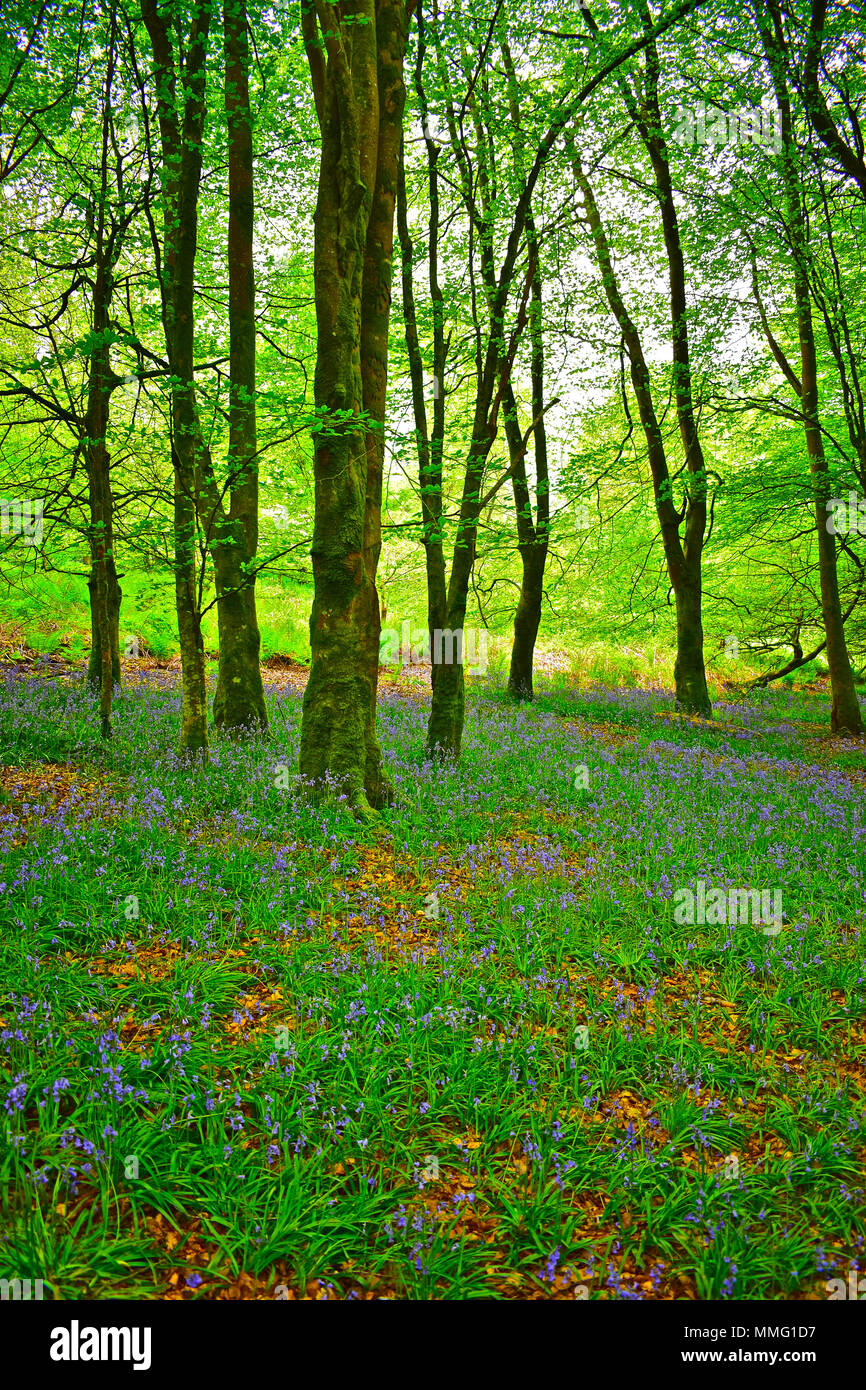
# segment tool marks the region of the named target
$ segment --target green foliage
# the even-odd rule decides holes
[[[259,587],[257,609],[262,642],[262,659],[266,660],[272,656],[290,656],[303,661],[308,661],[310,656],[309,635],[309,616],[310,590],[307,586],[291,581],[286,581],[281,585],[270,584]]]
[[[442,502],[437,539],[468,551],[460,507],[483,495],[465,623],[489,635],[487,674],[471,681],[461,764],[424,759],[428,675],[383,686],[378,717],[397,801],[361,827],[338,801],[316,808],[294,781],[302,703],[294,686],[269,691],[270,738],[233,742],[217,734],[209,763],[174,757],[180,692],[169,674],[126,669],[111,742],[101,743],[81,677],[90,644],[89,547],[106,533],[86,467],[103,349],[121,636],[163,661],[177,655],[172,397],[152,230],[162,223],[157,97],[141,7],[9,4],[0,31],[0,581],[3,663],[30,653],[72,661],[35,662],[0,698],[3,823],[2,1045],[6,1138],[0,1154],[0,1277],[46,1277],[60,1298],[320,1292],[416,1299],[563,1296],[775,1299],[821,1296],[824,1273],[863,1261],[863,748],[830,746],[823,654],[763,692],[747,688],[825,635],[816,547],[824,494],[863,508],[866,200],[862,197],[863,20],[856,4],[829,5],[818,78],[854,167],[822,142],[802,93],[811,11],[798,0],[784,9],[785,61],[773,70],[761,40],[769,10],[712,0],[658,37],[659,119],[644,102],[654,62],[638,52],[575,104],[601,65],[643,34],[642,5],[436,6],[413,11],[404,147],[420,375],[410,382],[407,321],[391,317],[380,593],[386,628],[427,628],[421,497]],[[257,596],[262,658],[309,659],[312,523],[328,448],[371,424],[365,412],[315,410],[315,224],[319,132],[297,7],[250,4],[256,227]],[[225,75],[213,6],[194,273],[196,405],[220,501],[231,494]],[[704,658],[717,718],[712,726],[673,711],[676,574],[660,548],[658,499],[678,509],[706,492],[710,518],[702,559]],[[691,381],[704,466],[691,474],[677,410],[669,249],[641,121],[665,134],[683,259]],[[514,520],[539,521],[543,499],[552,509],[532,706],[514,705],[505,689],[522,568]],[[793,199],[772,143],[677,141],[678,107],[707,103],[730,116],[776,103],[779,72],[791,76]],[[674,920],[671,894],[695,881],[782,887],[786,921],[778,937]],[[668,472],[655,497],[624,327],[611,313],[576,162],[591,178],[623,301],[640,339]],[[529,496],[521,496],[501,417],[483,476],[466,481],[486,349],[508,357]],[[850,656],[866,682],[862,528],[837,539],[837,568]],[[824,476],[806,452],[795,261],[812,307]],[[199,496],[195,540],[205,652],[220,646],[211,549],[218,522]],[[431,431],[441,405],[441,488],[419,478],[419,391]],[[44,501],[41,539],[12,534],[10,503]],[[530,227],[511,237],[527,171],[541,148]],[[430,284],[432,163],[438,162],[437,290]],[[111,288],[107,329],[95,326],[97,290]],[[497,274],[516,255],[492,321]],[[334,397],[355,399],[360,362]],[[539,476],[542,417],[551,478]],[[163,7],[184,29],[189,6]]]

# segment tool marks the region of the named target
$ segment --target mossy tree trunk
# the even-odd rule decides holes
[[[354,0],[337,10],[328,4],[302,0],[301,17],[322,140],[315,220],[314,271],[317,341],[314,393],[318,421],[314,444],[315,513],[312,550],[314,594],[310,623],[311,669],[303,704],[299,771],[319,795],[331,788],[362,816],[391,797],[375,733],[380,621],[376,577],[380,545],[383,440],[394,206],[403,100],[402,65],[407,23],[406,7],[391,0]]]
[[[207,707],[204,646],[202,631],[196,555],[197,529],[195,496],[191,488],[187,491],[182,485],[188,476],[189,461],[173,448],[173,463],[175,479],[174,498],[174,559],[175,593],[182,675],[182,704],[179,746],[182,754],[207,756]],[[172,411],[175,433],[185,413],[181,407]]]
[[[106,552],[104,559],[107,589],[107,601],[110,663],[112,684],[115,689],[122,684],[122,670],[120,656],[120,617],[122,594],[113,554],[113,528],[110,523],[111,498],[106,507],[104,498],[102,505],[102,517],[105,522]],[[96,696],[100,690],[103,662],[103,641],[99,615],[99,603],[97,595],[97,572],[99,561],[97,547],[91,543],[91,572],[87,580],[91,623],[91,642],[87,672],[87,685]],[[92,524],[96,525],[96,509],[92,503],[90,507]]]
[[[101,738],[111,737],[111,716],[114,686],[120,682],[119,631],[120,592],[113,553],[113,501],[110,479],[110,458],[107,441],[111,394],[117,380],[110,366],[109,319],[113,288],[113,264],[116,254],[116,237],[106,228],[112,96],[115,61],[115,25],[113,15],[110,21],[101,127],[100,185],[94,221],[95,243],[91,333],[93,344],[89,357],[84,449],[87,467],[90,518],[89,539],[92,572],[88,581],[91,611],[91,650],[88,668],[88,684],[98,696]]]
[[[198,415],[194,381],[194,299],[198,204],[202,159],[202,141],[205,113],[206,54],[213,0],[196,0],[183,62],[176,64],[165,16],[158,9],[156,0],[142,0],[142,15],[153,49],[162,158],[163,244],[154,248],[161,260],[162,315],[172,386],[172,456],[174,476],[174,569],[183,694],[180,749],[188,754],[207,753],[207,703],[196,543],[201,479],[210,467]]]
[[[381,548],[381,516],[384,458],[384,432],[388,371],[388,345],[392,293],[394,226],[405,95],[403,71],[408,25],[405,0],[377,0],[375,9],[378,110],[376,173],[365,244],[361,308],[360,350],[363,409],[370,426],[366,435],[367,476],[364,533],[364,558],[367,577],[366,602],[369,610],[363,629],[363,658],[369,670],[370,701],[365,726],[365,794],[370,805],[377,809],[393,801],[393,789],[384,769],[376,728],[376,711],[381,623],[376,577]]]
[[[252,123],[249,96],[249,48],[245,0],[224,0],[223,15],[229,192],[228,249],[230,360],[229,386],[228,507],[209,468],[203,477],[203,504],[207,510],[214,568],[219,636],[219,668],[213,706],[214,724],[232,735],[266,730],[267,719],[260,665],[260,641],[255,592],[255,562],[258,546],[258,474],[256,420],[255,278],[253,261],[254,191]]]

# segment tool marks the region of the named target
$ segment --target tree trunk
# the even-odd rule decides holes
[[[181,753],[207,753],[207,698],[196,557],[197,514],[201,507],[200,480],[211,470],[198,416],[194,380],[194,303],[198,205],[205,110],[206,49],[211,18],[211,0],[196,0],[182,72],[182,98],[178,91],[178,75],[165,18],[154,0],[142,0],[142,14],[154,53],[163,178],[163,245],[161,287],[162,313],[168,359],[172,378],[171,402],[174,503],[175,586],[182,673],[183,701],[180,740]]]
[[[491,403],[492,385],[485,377],[476,396],[475,424],[466,467],[463,495],[451,563],[442,647],[444,656],[448,639],[444,634],[451,633],[455,651],[459,640],[462,647],[461,656],[465,655],[465,620],[470,582],[476,551],[481,489],[487,460],[495,438],[498,403]],[[431,658],[433,677],[426,746],[427,757],[460,757],[465,709],[464,661],[437,661],[437,648],[434,640]]]
[[[707,687],[703,649],[702,606],[702,557],[707,519],[707,472],[694,412],[688,326],[685,263],[675,204],[672,179],[659,102],[660,61],[653,33],[653,20],[646,0],[640,0],[639,8],[647,42],[643,104],[638,111],[625,77],[619,79],[652,165],[668,264],[674,393],[679,429],[689,480],[682,541],[683,559],[680,588],[676,593],[677,627],[677,656],[675,664],[676,704],[685,712],[711,719],[712,708]]]
[[[431,651],[432,681],[431,704],[426,743],[427,757],[459,759],[465,713],[465,686],[464,661],[456,659],[459,640],[461,658],[466,652],[465,622],[470,582],[476,553],[478,524],[481,511],[481,491],[487,460],[496,436],[499,394],[494,398],[497,371],[510,372],[510,362],[502,366],[499,361],[499,341],[491,333],[484,373],[477,385],[473,432],[465,469],[464,485],[449,577],[444,629],[440,638],[443,659],[437,662],[437,644],[435,640]],[[455,660],[447,662],[448,637],[450,633]]]
[[[448,634],[466,650],[465,621],[470,582],[476,553],[478,526],[483,504],[482,487],[488,459],[497,434],[500,403],[508,387],[517,339],[525,324],[525,297],[521,303],[517,326],[507,348],[504,326],[505,309],[514,271],[514,228],[499,281],[494,267],[492,230],[494,222],[483,141],[473,97],[467,97],[475,125],[479,201],[476,205],[471,189],[472,177],[457,132],[457,120],[449,94],[447,116],[451,141],[460,172],[463,198],[478,237],[478,249],[486,295],[486,346],[482,347],[482,328],[476,319],[475,394],[471,440],[467,454],[460,507],[448,581],[442,648],[444,658]],[[465,710],[465,678],[463,661],[437,661],[437,644],[433,633],[431,706],[426,743],[427,757],[460,758]],[[519,216],[521,223],[528,210],[528,198],[523,199]],[[439,456],[439,511],[441,516],[441,452]],[[441,46],[437,50],[440,78],[443,74]],[[420,69],[417,84],[421,92]]]
[[[112,530],[109,524],[106,528],[107,540],[105,561],[111,673],[112,684],[115,688],[121,685],[122,677],[119,631],[122,590],[118,580],[113,554]],[[91,624],[91,647],[88,661],[87,684],[95,696],[99,693],[103,661],[102,636],[98,612],[97,587],[97,567],[99,563],[95,547],[92,547],[91,573],[87,580],[88,587]],[[94,513],[91,507],[91,519],[93,523]]]
[[[266,731],[267,718],[260,662],[261,639],[258,625],[254,586],[247,581],[236,552],[213,545],[215,584],[218,602],[219,661],[217,682],[213,704],[214,725],[232,736]]]
[[[539,320],[533,329],[534,312],[530,319],[530,330],[533,335],[533,398],[538,524],[533,523],[531,501],[525,465],[525,447],[518,422],[516,401],[510,383],[506,389],[503,414],[504,430],[508,442],[519,549],[522,568],[521,589],[514,618],[512,647],[507,692],[516,701],[532,701],[534,697],[533,678],[534,652],[541,616],[549,531],[547,445],[543,417],[543,363],[540,338],[541,282],[533,293]]]
[[[587,224],[593,237],[596,256],[609,305],[618,324],[629,356],[631,380],[645,438],[665,559],[676,608],[676,626],[675,697],[677,706],[685,712],[710,717],[711,710],[705,674],[701,612],[700,544],[690,549],[684,547],[680,538],[681,515],[674,506],[671,481],[660,427],[654,406],[650,377],[638,331],[622,299],[612,262],[608,241],[591,186],[572,146],[572,161],[577,181],[583,193]],[[705,513],[705,498],[698,489],[696,497],[690,493],[684,507],[687,539],[693,508],[700,509],[693,526],[699,541],[702,536]]]
[[[704,661],[700,569],[693,564],[686,565],[681,579],[675,590],[677,649],[674,671],[674,677],[677,706],[685,712],[707,718],[711,718],[711,705],[707,687]]]
[[[317,344],[314,396],[319,422],[314,451],[315,503],[313,545],[314,597],[310,622],[311,670],[303,701],[299,771],[319,794],[333,788],[363,818],[392,798],[375,731],[380,625],[376,575],[381,544],[381,508],[388,331],[390,316],[394,211],[404,95],[402,71],[408,16],[403,0],[352,0],[339,11],[302,4],[302,26],[322,139],[315,223],[314,268]]]
[[[428,757],[460,759],[462,739],[465,716],[465,682],[463,665],[455,661],[451,664],[441,663],[433,665],[433,675],[431,709],[428,723],[426,752]],[[446,620],[448,629],[453,630],[450,618]]]
[[[821,605],[832,696],[831,731],[840,735],[859,737],[865,732],[846,641],[839,588],[835,538],[827,529],[830,489],[828,471],[818,417],[818,385],[813,340],[811,336],[811,316],[807,304],[809,331],[805,333],[805,314],[801,319],[799,307],[803,393],[803,411],[806,418],[805,431],[809,465],[815,492],[815,508]]]
[[[533,678],[534,650],[541,619],[544,576],[549,543],[549,468],[545,419],[544,324],[540,250],[533,213],[527,209],[526,222],[527,251],[533,267],[528,325],[531,347],[531,399],[536,487],[536,517],[534,521],[525,461],[526,448],[520,431],[516,401],[510,381],[504,394],[503,423],[508,443],[519,550],[522,568],[521,590],[514,618],[514,631],[507,691],[515,701],[532,701],[534,697]],[[502,35],[501,49],[509,90],[509,105],[514,134],[515,175],[522,181],[525,176],[525,141],[516,71],[507,37]]]
[[[92,321],[93,349],[90,355],[87,404],[85,419],[85,452],[88,474],[92,568],[89,584],[91,598],[92,634],[89,670],[91,688],[98,692],[101,738],[111,737],[111,715],[115,674],[113,656],[109,566],[119,600],[112,548],[113,536],[113,503],[110,485],[110,459],[107,444],[112,378],[108,340],[109,312],[113,289],[113,278],[106,238],[106,217],[110,116],[114,67],[114,24],[112,19],[108,49],[102,119],[99,200],[95,217],[95,244]],[[119,680],[119,650],[116,674]]]
[[[814,498],[822,614],[832,695],[831,731],[846,736],[863,736],[864,727],[847,648],[839,589],[835,539],[828,529],[827,503],[830,499],[830,483],[819,417],[819,380],[808,276],[809,238],[797,166],[797,154],[786,74],[785,40],[781,13],[775,0],[765,0],[771,25],[759,14],[761,36],[781,115],[782,139],[781,171],[784,182],[788,229],[793,251],[793,282],[801,362],[800,395],[806,447]]]
[[[373,675],[368,631],[376,598],[365,555],[368,463],[365,430],[359,418],[364,405],[360,352],[364,256],[376,171],[379,121],[374,0],[346,5],[344,16],[354,22],[351,45],[342,30],[319,35],[317,19],[311,7],[302,8],[302,21],[321,134],[320,168],[314,226],[314,288],[317,328],[314,398],[319,427],[314,437],[315,506],[312,551],[314,594],[310,623],[311,667],[303,702],[299,772],[317,795],[333,790],[361,817],[372,813],[366,794],[368,727],[374,705],[379,653]]]
[[[534,652],[541,616],[546,549],[534,548],[522,551],[522,580],[520,594],[514,619],[513,638],[508,681],[508,694],[518,701],[532,701],[534,697],[533,680]]]
[[[525,179],[518,180],[519,190],[498,276],[493,261],[495,214],[493,188],[486,166],[486,140],[478,140],[473,164],[465,140],[464,117],[468,107],[476,118],[477,105],[472,77],[458,111],[452,94],[435,20],[430,27],[436,47],[440,101],[443,96],[452,153],[458,167],[462,194],[482,268],[488,312],[486,347],[482,347],[483,330],[476,319],[476,396],[471,445],[468,454],[447,598],[447,628],[462,631],[482,503],[481,490],[486,464],[496,434],[499,403],[510,376],[517,336],[524,326],[523,303],[510,344],[507,348],[504,323],[535,186],[556,142],[592,90],[600,83],[604,72],[598,71],[588,84],[576,92],[571,102],[559,105],[550,125],[536,146]],[[463,713],[463,669],[443,666],[437,671],[434,660],[432,703],[427,742],[428,755],[459,754]],[[649,40],[646,36],[606,66],[605,74],[645,47]],[[672,21],[669,17],[655,32],[663,33]],[[677,14],[678,18],[693,6],[689,1]],[[435,331],[437,301],[433,299]],[[422,118],[427,108],[422,96]]]
[[[256,609],[254,565],[258,544],[258,475],[256,425],[256,374],[255,287],[253,257],[254,195],[252,123],[249,100],[249,51],[245,0],[224,0],[225,102],[228,130],[229,214],[228,247],[230,360],[228,461],[230,500],[228,517],[215,486],[208,493],[217,506],[212,543],[219,632],[219,667],[213,706],[214,725],[231,734],[250,733],[268,727],[260,663],[260,638]]]
[[[184,486],[187,476],[188,464],[173,451],[175,485],[174,508],[174,556],[175,592],[182,675],[182,708],[179,746],[182,754],[207,754],[207,709],[204,648],[197,582],[196,543],[197,534],[195,501],[190,489]],[[173,414],[175,437],[178,431],[178,411],[173,401]]]
[[[445,629],[447,606],[447,578],[443,532],[442,466],[445,429],[445,397],[444,382],[446,354],[442,295],[438,277],[439,241],[438,147],[429,134],[426,100],[421,78],[425,50],[424,27],[419,15],[416,67],[416,87],[420,104],[427,156],[429,208],[427,251],[430,298],[433,320],[433,407],[432,431],[429,425],[424,390],[424,369],[419,337],[413,279],[414,251],[408,227],[407,200],[402,141],[398,174],[397,225],[401,249],[402,287],[402,305],[414,416],[426,575],[428,632],[432,655],[435,631]],[[431,660],[431,689],[436,683],[438,668]]]
[[[362,290],[360,348],[363,406],[369,424],[366,436],[367,475],[364,532],[364,560],[368,584],[366,592],[367,616],[363,628],[363,659],[369,670],[370,701],[365,724],[365,792],[368,803],[376,809],[393,801],[393,788],[384,771],[381,751],[376,734],[376,712],[381,624],[376,577],[381,548],[381,514],[384,456],[384,430],[388,369],[388,342],[391,306],[395,206],[402,139],[402,122],[405,99],[403,68],[408,26],[405,0],[376,0],[376,43],[378,110],[378,136],[375,183],[366,234]]]

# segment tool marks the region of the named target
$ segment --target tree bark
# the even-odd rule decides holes
[[[182,72],[178,75],[164,16],[159,11],[155,0],[142,0],[142,16],[153,47],[163,170],[163,247],[161,283],[162,314],[172,386],[172,456],[174,475],[174,515],[175,583],[183,694],[180,745],[182,753],[207,753],[207,698],[196,557],[197,514],[200,508],[200,482],[211,469],[198,417],[194,380],[194,297],[198,202],[202,160],[202,141],[205,113],[205,63],[211,15],[211,0],[196,0]],[[184,95],[181,110],[177,77],[181,75]]]
[[[543,585],[547,547],[521,547],[522,573],[521,587],[513,625],[513,637],[508,680],[508,693],[514,700],[530,702],[534,697],[533,674],[535,645],[540,624],[543,595]]]
[[[364,530],[367,618],[363,625],[364,659],[369,669],[370,700],[365,726],[365,795],[372,808],[379,808],[393,801],[393,788],[384,771],[381,751],[376,734],[376,712],[381,624],[376,577],[381,548],[381,514],[384,460],[384,431],[388,370],[388,343],[392,294],[395,207],[402,141],[402,124],[405,99],[403,68],[409,22],[404,0],[376,0],[376,46],[378,110],[378,132],[375,182],[366,233],[362,288],[360,350],[363,408],[367,419],[366,448],[367,467]]]
[[[366,796],[367,726],[374,699],[365,627],[371,617],[370,579],[364,555],[367,472],[365,432],[359,418],[364,405],[359,343],[365,242],[375,179],[378,119],[374,0],[359,0],[344,7],[343,17],[357,23],[352,37],[329,5],[302,2],[302,21],[321,134],[320,168],[314,226],[314,288],[318,346],[313,390],[319,426],[314,438],[315,507],[312,551],[314,595],[310,621],[311,667],[303,703],[299,772],[319,795],[330,785],[361,816],[371,811]]]
[[[106,524],[106,554],[104,561],[106,574],[109,641],[112,686],[116,688],[122,684],[122,670],[120,658],[120,617],[122,593],[113,556],[113,528]],[[103,657],[102,638],[98,608],[96,573],[99,562],[95,545],[91,545],[91,573],[87,580],[91,623],[91,646],[88,660],[87,685],[94,695],[98,695],[100,689]],[[91,523],[95,521],[95,511],[91,503]],[[103,518],[111,515],[103,503]]]
[[[326,0],[302,0],[301,17],[322,140],[315,223],[314,274],[317,338],[314,396],[318,423],[314,444],[315,509],[312,551],[314,596],[310,622],[311,668],[303,704],[299,771],[318,795],[332,788],[363,818],[391,797],[375,732],[380,623],[376,571],[381,543],[382,460],[394,212],[403,99],[402,65],[407,23],[405,6],[392,0],[352,0],[337,12]]]
[[[95,217],[95,259],[92,318],[93,347],[89,359],[87,404],[85,418],[85,445],[89,494],[92,571],[89,582],[92,624],[91,654],[88,673],[91,687],[98,695],[101,738],[111,737],[111,714],[115,678],[120,679],[118,631],[111,621],[112,609],[119,610],[120,595],[113,555],[113,502],[110,483],[110,459],[107,444],[112,379],[108,334],[113,282],[111,259],[106,236],[106,214],[110,121],[115,54],[113,16],[110,25],[102,117],[99,199]]]
[[[423,361],[419,338],[413,279],[414,251],[408,227],[407,199],[402,142],[398,174],[397,224],[401,249],[402,304],[415,426],[427,593],[427,618],[431,655],[434,650],[435,633],[446,627],[447,601],[447,571],[444,550],[443,521],[443,458],[445,431],[445,372],[447,353],[445,338],[443,301],[439,278],[439,148],[429,133],[429,117],[422,77],[426,44],[423,20],[419,14],[415,80],[426,150],[429,215],[427,241],[428,282],[433,323],[432,363],[433,392],[432,425],[429,421],[425,399]],[[435,687],[440,667],[431,660],[431,689]]]
[[[230,497],[228,513],[212,479],[207,499],[215,509],[212,544],[219,633],[219,668],[213,706],[214,724],[232,735],[267,729],[267,719],[260,663],[260,637],[256,608],[254,564],[258,545],[258,474],[256,424],[256,372],[255,283],[253,257],[254,217],[254,184],[252,122],[249,97],[249,49],[245,0],[224,0],[225,102],[227,120],[229,197],[228,248],[230,359],[228,472]]]
[[[521,588],[514,618],[512,647],[507,690],[510,696],[517,701],[532,701],[534,697],[533,675],[534,651],[541,618],[544,578],[549,541],[549,488],[547,442],[544,421],[544,396],[541,281],[537,272],[533,275],[532,300],[529,319],[532,344],[532,396],[534,451],[536,474],[537,520],[533,520],[532,505],[525,461],[527,447],[519,425],[516,399],[510,381],[505,385],[503,421],[508,448],[519,552],[522,566]],[[533,222],[527,221],[531,232],[530,254],[538,251]]]

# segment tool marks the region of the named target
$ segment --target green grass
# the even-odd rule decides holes
[[[2,596],[0,619],[4,628],[16,635],[16,643],[42,655],[62,655],[79,662],[90,644],[89,599],[85,575],[61,575],[40,572],[20,574],[21,590],[13,588]],[[174,582],[170,571],[154,568],[148,571],[131,567],[122,574],[121,652],[132,637],[138,639],[139,649],[163,660],[179,654],[174,606]],[[309,658],[308,620],[311,588],[288,578],[280,582],[259,581],[257,594],[262,660],[274,655],[293,656],[304,661]],[[208,606],[202,623],[206,650],[217,653],[219,644],[216,606]],[[206,593],[203,600],[209,605],[213,595]]]
[[[296,761],[299,696],[271,697],[272,738],[240,748],[216,742],[210,765],[190,771],[172,756],[178,716],[174,693],[126,692],[111,745],[101,747],[84,693],[34,681],[11,688],[0,705],[0,754],[10,801],[3,811],[2,1052],[6,1131],[0,1166],[4,1232],[0,1277],[42,1277],[58,1297],[348,1296],[415,1298],[604,1297],[791,1298],[813,1293],[864,1254],[863,795],[841,770],[863,766],[861,748],[819,765],[803,752],[802,731],[828,715],[822,696],[774,692],[720,714],[714,727],[673,718],[662,695],[551,687],[533,709],[517,709],[479,684],[471,697],[462,767],[431,768],[423,760],[424,705],[385,696],[380,726],[399,798],[375,832],[362,831],[337,807],[315,808],[278,784],[275,767]],[[787,920],[775,938],[751,926],[677,925],[670,895],[699,878],[721,885],[781,886]],[[61,813],[38,784],[44,762],[75,764],[86,792]],[[574,765],[588,766],[589,788],[574,790]]]

